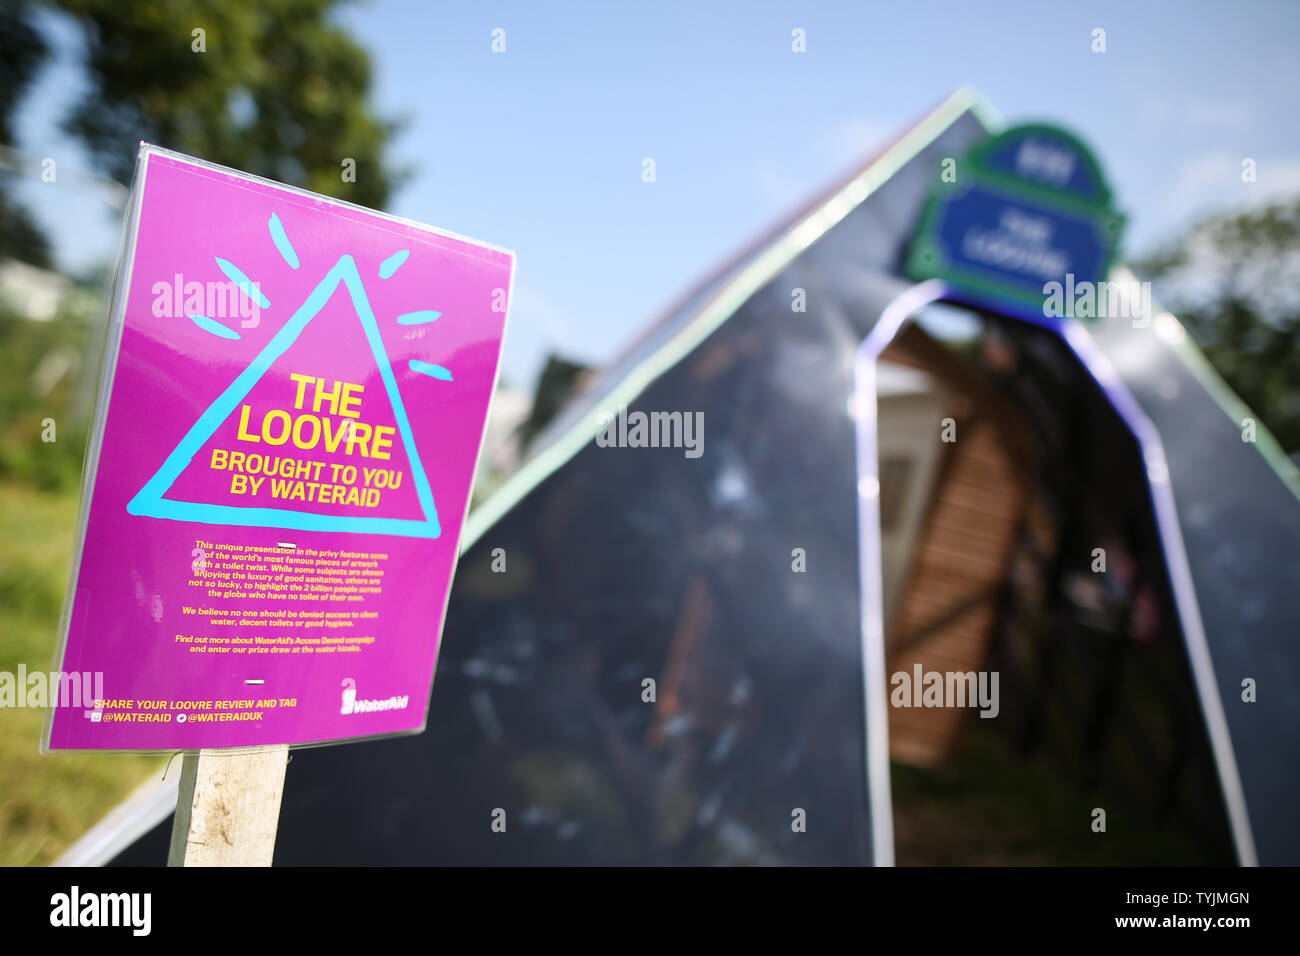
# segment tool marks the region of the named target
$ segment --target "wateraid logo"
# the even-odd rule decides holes
[[[395,710],[405,710],[409,705],[409,695],[395,696],[384,699],[357,699],[356,680],[349,677],[342,680],[340,715],[350,715],[362,713]]]

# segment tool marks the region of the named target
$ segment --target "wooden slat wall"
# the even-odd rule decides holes
[[[958,422],[956,438],[917,550],[917,559],[907,582],[888,650],[888,673],[912,672],[918,662],[924,671],[979,671],[984,668],[993,631],[999,591],[1006,573],[1026,493],[992,422],[976,419]],[[891,757],[900,762],[929,767],[940,764],[954,745],[963,722],[976,717],[969,709],[889,707]]]

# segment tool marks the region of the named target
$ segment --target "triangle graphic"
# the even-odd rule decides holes
[[[412,537],[440,538],[441,530],[432,493],[417,450],[405,410],[378,326],[352,255],[343,255],[288,321],[254,359],[198,419],[159,468],[127,505],[127,511],[134,515],[200,523],[283,528],[298,530],[373,533]],[[340,284],[346,285],[387,393],[408,459],[412,481],[425,519],[327,515],[276,508],[250,508],[207,503],[166,500],[162,497],[270,367],[289,349],[312,319],[325,307]]]

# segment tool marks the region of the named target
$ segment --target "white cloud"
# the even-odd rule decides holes
[[[512,321],[517,317],[525,319],[532,328],[540,330],[547,341],[559,346],[572,340],[575,330],[574,324],[566,311],[557,305],[537,288],[527,284],[516,282],[513,292],[513,310]]]
[[[751,177],[758,194],[765,201],[775,206],[783,208],[794,204],[805,197],[809,191],[808,185],[800,182],[772,163],[762,163],[752,172]]]
[[[515,280],[502,360],[503,372],[514,387],[531,388],[548,353],[555,352],[569,358],[583,359],[588,351],[581,346],[575,322],[568,311],[558,305],[536,287]]]
[[[865,117],[854,117],[837,124],[822,138],[821,149],[833,162],[842,163],[864,161],[881,148],[891,137],[895,130],[893,126],[877,119]]]
[[[818,177],[810,179],[793,174],[789,169],[770,162],[761,163],[750,175],[758,196],[780,208],[787,208],[807,199],[827,184],[830,179],[853,165],[863,163],[887,143],[896,131],[892,125],[875,119],[859,116],[842,120],[812,139],[812,147],[807,153],[809,163],[824,171]]]
[[[1160,205],[1164,214],[1175,221],[1194,218],[1212,209],[1254,207],[1300,195],[1300,160],[1256,157],[1256,182],[1248,183],[1242,181],[1242,162],[1246,157],[1221,153],[1204,156],[1186,164],[1161,197]]]
[[[1174,99],[1157,93],[1146,93],[1139,102],[1139,111],[1144,126],[1164,126],[1183,127],[1182,132],[1240,133],[1258,127],[1257,105],[1248,98],[1221,98],[1187,93]],[[1169,135],[1170,131],[1166,130],[1163,135]]]

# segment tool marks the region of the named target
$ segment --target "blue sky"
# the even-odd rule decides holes
[[[1198,214],[1300,193],[1300,137],[1295,120],[1300,78],[1300,4],[1167,2],[1062,4],[969,2],[657,3],[427,3],[414,0],[374,0],[344,9],[340,19],[373,54],[376,111],[406,122],[391,157],[414,173],[392,200],[389,211],[517,250],[519,260],[505,356],[505,376],[515,384],[529,384],[549,349],[596,364],[614,352],[698,277],[780,215],[861,159],[959,85],[977,87],[1008,122],[1044,118],[1070,127],[1096,148],[1130,222],[1125,248],[1141,250],[1176,233]],[[29,155],[57,157],[62,187],[27,184],[21,192],[53,236],[60,263],[75,270],[113,258],[117,223],[105,205],[72,190],[71,172],[90,169],[84,152],[56,126],[82,85],[74,31],[56,17],[44,18],[56,54],[19,112],[19,147]],[[1241,160],[1257,160],[1257,182],[1241,183]],[[806,30],[807,53],[791,52],[791,30]],[[506,30],[506,53],[491,52],[491,30]],[[1092,53],[1092,30],[1106,29],[1106,53]],[[642,183],[641,162],[653,157],[658,181]]]

